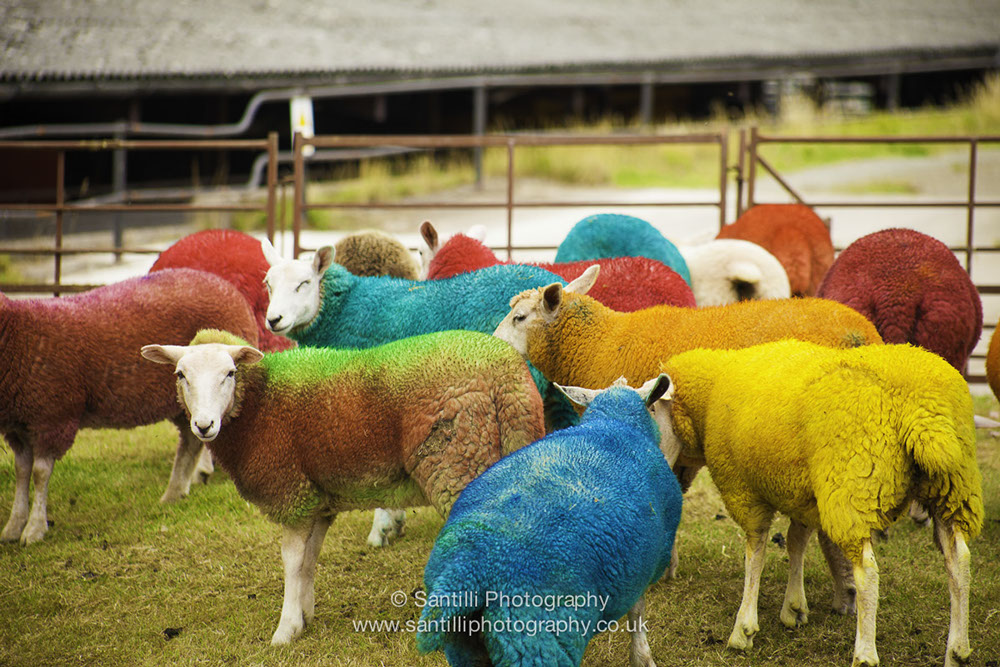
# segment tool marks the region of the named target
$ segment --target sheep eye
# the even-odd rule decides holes
[[[518,323],[522,322],[526,319],[526,315],[515,315],[513,318],[513,322]]]
[[[311,282],[307,280],[302,282],[295,288],[295,292],[299,292],[303,287],[308,285]]]
[[[179,370],[178,369],[175,374],[178,380],[185,380],[185,376],[183,372]]]
[[[235,375],[235,370],[230,370],[227,374],[226,378],[233,378]]]

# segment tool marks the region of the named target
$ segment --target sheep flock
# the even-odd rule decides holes
[[[199,487],[219,466],[245,503],[276,526],[283,573],[227,572],[235,589],[257,580],[283,590],[269,644],[303,646],[315,626],[328,624],[339,592],[322,590],[322,547],[339,514],[375,510],[367,541],[338,537],[358,562],[343,567],[342,582],[375,561],[390,563],[401,548],[420,552],[423,582],[395,581],[392,567],[373,596],[372,617],[390,590],[416,602],[404,665],[430,659],[457,667],[579,667],[593,637],[627,629],[631,667],[672,665],[672,646],[688,637],[658,636],[646,620],[674,613],[646,602],[651,588],[691,589],[736,618],[727,640],[702,637],[705,652],[744,651],[750,664],[768,664],[766,637],[810,623],[805,556],[814,533],[832,581],[831,611],[855,619],[826,634],[842,640],[826,664],[879,665],[877,612],[888,587],[880,581],[877,538],[913,504],[925,512],[927,542],[937,544],[948,585],[927,590],[927,602],[948,610],[924,623],[928,664],[966,665],[992,631],[970,622],[976,598],[971,554],[988,523],[975,431],[1000,425],[976,415],[964,372],[983,331],[983,310],[977,289],[947,246],[918,230],[890,229],[863,236],[836,255],[827,224],[804,204],[757,206],[699,246],[672,242],[646,220],[610,212],[588,216],[572,227],[549,264],[501,261],[476,228],[444,239],[429,221],[421,224],[418,254],[380,230],[360,232],[300,258],[285,257],[266,241],[235,230],[197,231],[164,250],[148,274],[68,297],[13,299],[0,293],[0,429],[14,468],[0,471],[10,505],[0,541],[26,561],[52,541],[71,552],[80,532],[57,518],[65,502],[116,512],[102,488],[68,500],[60,490],[60,465],[81,429],[128,429],[167,420],[181,432],[158,516],[205,499]],[[742,542],[742,599],[726,573],[699,568],[698,521],[681,510],[708,487],[718,494],[718,519],[730,519]],[[763,559],[776,515],[786,516],[787,586],[775,617],[758,616],[758,600],[770,596]],[[985,361],[989,387],[1000,398],[1000,337],[993,335]],[[421,506],[432,507],[444,521],[435,538],[429,531]],[[194,598],[227,593],[199,589],[197,577],[187,583]]]

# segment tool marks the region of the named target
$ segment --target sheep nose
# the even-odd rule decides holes
[[[202,436],[206,435],[214,426],[214,420],[211,420],[206,427],[199,423],[195,423],[195,427]]]
[[[269,328],[273,331],[278,325],[282,321],[282,316],[277,316],[279,317],[269,318],[267,321]]]

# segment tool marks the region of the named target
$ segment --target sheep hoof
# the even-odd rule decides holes
[[[40,526],[29,522],[21,534],[19,539],[21,546],[28,546],[42,540],[47,530],[47,525],[43,522]]]
[[[760,628],[749,626],[742,626],[738,624],[733,630],[728,642],[728,647],[738,650],[745,651],[752,648],[753,644],[753,637]]]
[[[958,648],[949,648],[946,656],[945,667],[956,667],[959,665],[964,665],[968,663],[970,659],[972,651],[970,647],[966,645],[960,649]]]
[[[272,637],[271,642],[271,646],[277,646],[286,645],[290,643],[302,633],[304,629],[304,625],[301,620],[297,623],[280,623]]]
[[[851,615],[855,613],[855,607],[856,589],[850,588],[841,595],[835,596],[832,607],[833,612],[842,615]]]
[[[0,533],[0,542],[18,542],[20,538],[25,524],[14,525],[13,523],[8,523],[5,527],[2,533]]]
[[[790,604],[785,604],[780,613],[781,622],[788,628],[794,628],[808,624],[808,607],[798,608]]]
[[[871,667],[877,667],[879,663],[877,655],[873,656],[859,656],[855,655],[852,663],[852,667],[858,667],[862,666]]]

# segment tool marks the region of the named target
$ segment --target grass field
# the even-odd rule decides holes
[[[356,631],[354,622],[416,620],[421,610],[413,604],[393,607],[391,593],[421,590],[423,568],[442,520],[431,509],[410,510],[407,535],[384,551],[364,545],[372,514],[355,512],[339,515],[324,544],[316,581],[316,621],[288,648],[269,647],[283,601],[278,529],[244,501],[221,471],[182,502],[168,507],[157,503],[169,475],[175,436],[167,422],[129,431],[84,431],[53,473],[49,504],[50,531],[42,542],[25,549],[13,543],[0,546],[0,666],[112,665],[446,665],[442,655],[422,656],[416,652],[412,632]],[[809,550],[805,579],[812,611],[808,625],[792,632],[778,620],[787,571],[786,552],[773,540],[768,546],[759,609],[761,629],[748,656],[732,652],[725,645],[742,594],[742,538],[703,471],[687,498],[678,539],[681,560],[678,578],[654,585],[647,597],[650,644],[659,666],[849,665],[852,653],[855,620],[829,612],[830,579],[814,538]],[[950,613],[943,559],[932,544],[931,531],[902,520],[876,548],[881,574],[878,647],[883,666],[942,665]],[[988,514],[983,534],[972,543],[971,640],[974,666],[998,667],[1000,656],[1000,440],[984,433],[978,447]],[[584,666],[627,665],[628,635],[623,632],[596,637],[587,649]],[[6,520],[13,490],[13,463],[9,448],[0,448],[0,515]],[[995,404],[982,398],[977,409],[985,415]],[[785,533],[787,521],[779,518],[771,531]]]

